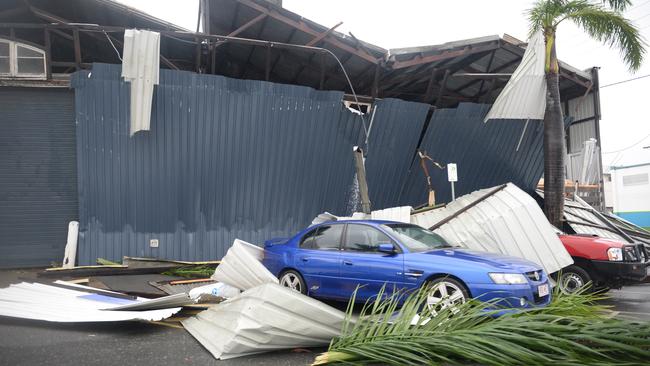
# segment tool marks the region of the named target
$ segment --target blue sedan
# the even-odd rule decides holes
[[[413,290],[429,283],[432,289],[427,298],[427,305],[437,308],[452,306],[465,302],[468,298],[478,298],[482,300],[502,299],[507,307],[525,307],[544,306],[550,302],[551,296],[547,275],[539,265],[523,259],[490,253],[473,251],[452,246],[437,234],[413,224],[373,220],[346,220],[329,222],[312,226],[300,232],[290,239],[270,240],[265,243],[266,254],[263,263],[280,281],[282,285],[316,298],[347,301],[360,284],[356,299],[361,302],[374,298],[384,285],[389,289]]]

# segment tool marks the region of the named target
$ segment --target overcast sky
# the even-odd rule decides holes
[[[507,33],[525,41],[528,31],[528,22],[524,13],[535,2],[528,0],[457,0],[452,2],[415,0],[388,1],[376,0],[284,0],[283,4],[285,8],[328,27],[344,22],[337,30],[346,33],[351,32],[358,38],[385,48],[398,48],[412,46],[433,45],[451,41],[490,35],[501,35]],[[602,110],[601,131],[604,164],[624,165],[650,162],[650,148],[642,149],[650,144],[650,77],[600,89]],[[591,40],[572,24],[565,22],[558,29],[558,54],[560,59],[580,69],[585,69],[595,66],[600,67],[601,86],[650,74],[650,54],[637,74],[630,74],[622,61],[618,52]],[[198,0],[119,0],[119,1],[186,28],[196,30]],[[633,6],[624,14],[638,25],[646,40],[650,40],[650,0],[633,0]]]

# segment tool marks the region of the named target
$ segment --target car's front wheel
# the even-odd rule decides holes
[[[580,267],[575,265],[571,265],[560,271],[558,282],[561,290],[565,293],[570,294],[577,292],[587,285],[592,281],[591,277],[587,271]]]
[[[426,304],[430,312],[434,315],[443,310],[448,308],[455,313],[457,306],[466,302],[469,298],[469,292],[463,284],[452,278],[437,278],[424,284],[426,285],[429,292],[427,296]]]
[[[287,270],[282,273],[279,277],[279,281],[282,286],[286,287],[303,294],[307,293],[306,285],[301,275],[297,272],[293,270]]]

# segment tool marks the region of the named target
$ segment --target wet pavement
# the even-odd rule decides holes
[[[191,335],[181,328],[155,323],[136,322],[80,324],[70,324],[52,323],[0,317],[0,365],[62,365],[66,364],[91,365],[137,364],[141,366],[150,365],[217,365],[221,366],[240,365],[310,365],[318,353],[325,349],[282,351],[222,361],[216,361]],[[612,305],[617,317],[641,321],[650,321],[650,283],[646,283],[608,292],[612,299],[607,300],[607,304]],[[20,278],[34,278],[34,271],[0,271],[0,288],[12,283],[20,282]]]

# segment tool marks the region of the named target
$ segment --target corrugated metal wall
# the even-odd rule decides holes
[[[412,160],[429,110],[428,104],[401,101],[397,99],[385,99],[374,103],[377,111],[370,130],[370,139],[366,150],[367,154],[366,166],[369,191],[373,210],[381,209],[395,206],[399,201],[399,196],[408,177],[409,169]]]
[[[570,126],[568,130],[568,153],[576,153],[582,150],[584,142],[592,138],[599,139],[596,135],[596,129],[594,117],[594,104],[592,94],[586,95],[588,96],[572,99],[567,102],[567,109],[565,112],[566,115],[572,117],[574,121],[578,121]]]
[[[490,105],[462,103],[455,109],[441,109],[434,112],[420,146],[436,161],[444,165],[455,162],[458,166],[458,181],[455,186],[456,196],[464,195],[476,190],[505,183],[512,182],[524,190],[532,191],[543,174],[543,127],[541,121],[530,121],[517,152],[517,145],[524,129],[525,121],[519,120],[500,120],[483,123],[483,118],[489,109]],[[417,160],[413,163],[400,203],[417,206],[427,202],[426,180]],[[437,202],[449,202],[451,198],[451,190],[446,171],[430,167],[431,175]]]
[[[73,103],[74,99],[72,91],[68,89],[36,88],[18,88],[0,87],[0,267],[48,266],[53,261],[62,261],[67,234],[68,222],[77,219],[76,147]]]
[[[80,214],[79,260],[82,264],[93,263],[97,257],[118,260],[124,255],[130,255],[191,260],[222,258],[235,237],[258,244],[269,238],[289,235],[303,227],[322,211],[346,213],[354,175],[352,147],[363,142],[361,119],[342,106],[342,93],[318,91],[309,88],[167,70],[161,70],[160,85],[155,88],[150,132],[140,132],[128,138],[129,88],[120,78],[120,66],[95,64],[91,72],[78,72],[73,79],[76,97]],[[369,145],[371,150],[367,161],[372,190],[386,186],[386,197],[398,197],[400,178],[389,174],[403,174],[412,157],[396,148],[416,146],[428,106],[388,99],[379,105]],[[159,239],[159,248],[149,248],[149,239]],[[390,199],[377,199],[381,205],[397,205]]]

